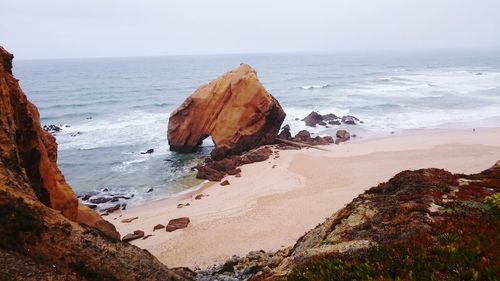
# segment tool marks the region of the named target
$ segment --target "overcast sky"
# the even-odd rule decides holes
[[[0,0],[0,44],[15,54],[17,59],[41,58],[106,57],[200,54],[302,52],[327,52],[361,50],[450,49],[500,49],[500,0],[271,0],[74,0]]]

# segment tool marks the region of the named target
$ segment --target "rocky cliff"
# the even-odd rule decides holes
[[[500,253],[496,247],[500,242],[500,167],[500,161],[491,168],[479,174],[471,175],[454,174],[438,169],[426,169],[414,171],[403,171],[387,182],[370,189],[300,238],[293,247],[274,253],[260,251],[252,252],[242,258],[234,257],[223,264],[206,271],[199,271],[198,280],[209,280],[231,278],[227,280],[431,280],[496,280],[500,274]]]
[[[171,151],[190,152],[197,148],[206,137],[211,136],[215,144],[215,148],[212,155],[217,161],[227,155],[236,154],[267,144],[272,144],[285,117],[285,113],[276,99],[269,94],[258,80],[256,71],[246,64],[241,64],[239,67],[225,74],[208,84],[201,86],[176,109],[170,116],[168,127],[168,139]]]
[[[79,203],[74,193],[57,166],[57,146],[54,137],[41,128],[38,110],[26,97],[12,73],[12,55],[0,46],[0,280],[183,280],[181,276],[169,270],[150,254],[134,246],[119,241],[119,235],[113,226],[101,218],[98,214]]]

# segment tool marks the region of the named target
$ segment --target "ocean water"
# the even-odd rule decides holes
[[[287,113],[285,124],[290,124],[294,133],[305,127],[301,119],[313,110],[340,115],[351,114],[363,120],[364,124],[349,127],[360,134],[385,133],[408,129],[474,126],[500,126],[500,52],[421,52],[417,53],[350,53],[313,55],[299,54],[187,56],[14,61],[14,72],[26,94],[38,107],[44,125],[63,125],[63,130],[55,135],[60,146],[58,164],[69,182],[78,194],[107,188],[111,190],[135,195],[131,203],[136,204],[173,195],[199,184],[191,169],[210,151],[213,144],[207,139],[200,151],[192,154],[177,154],[169,151],[166,134],[169,114],[198,87],[244,62],[253,65],[266,89],[277,98]],[[332,133],[323,127],[308,130],[318,134]],[[140,154],[150,148],[155,149],[153,154]]]

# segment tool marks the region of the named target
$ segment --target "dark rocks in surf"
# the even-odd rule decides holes
[[[154,150],[153,148],[149,149],[147,151],[143,152],[140,153],[142,154],[151,154],[155,151]]]
[[[323,116],[318,113],[314,111],[313,110],[310,114],[303,119],[301,120],[305,122],[306,126],[309,126],[314,127],[319,123],[323,121]]]
[[[360,122],[361,124],[361,121],[357,118],[355,116],[347,115],[348,116],[343,116],[341,120],[342,122],[342,123],[350,125],[356,125],[356,122]]]
[[[282,139],[289,140],[293,139],[292,138],[290,130],[290,126],[288,124],[284,126],[281,131],[278,135],[277,138]]]
[[[349,132],[345,130],[338,130],[336,133],[336,138],[335,143],[338,144],[338,143],[348,141],[350,138],[351,137]]]
[[[323,115],[319,114],[318,112],[312,111],[309,115],[305,117],[305,118],[301,120],[306,122],[306,126],[314,127],[317,125],[325,126],[328,124],[327,123],[331,125],[340,125],[340,123],[338,120],[341,118],[336,115],[332,113],[327,114]]]
[[[55,132],[60,132],[62,130],[61,126],[51,124],[49,125],[45,125],[44,124],[43,129],[46,131],[52,134],[57,133]]]

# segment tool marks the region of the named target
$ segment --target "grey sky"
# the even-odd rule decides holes
[[[282,52],[324,52],[358,50],[431,49],[500,48],[500,0],[282,0],[113,0],[0,0],[0,44],[15,54],[17,58],[46,58],[97,57],[200,54]]]

